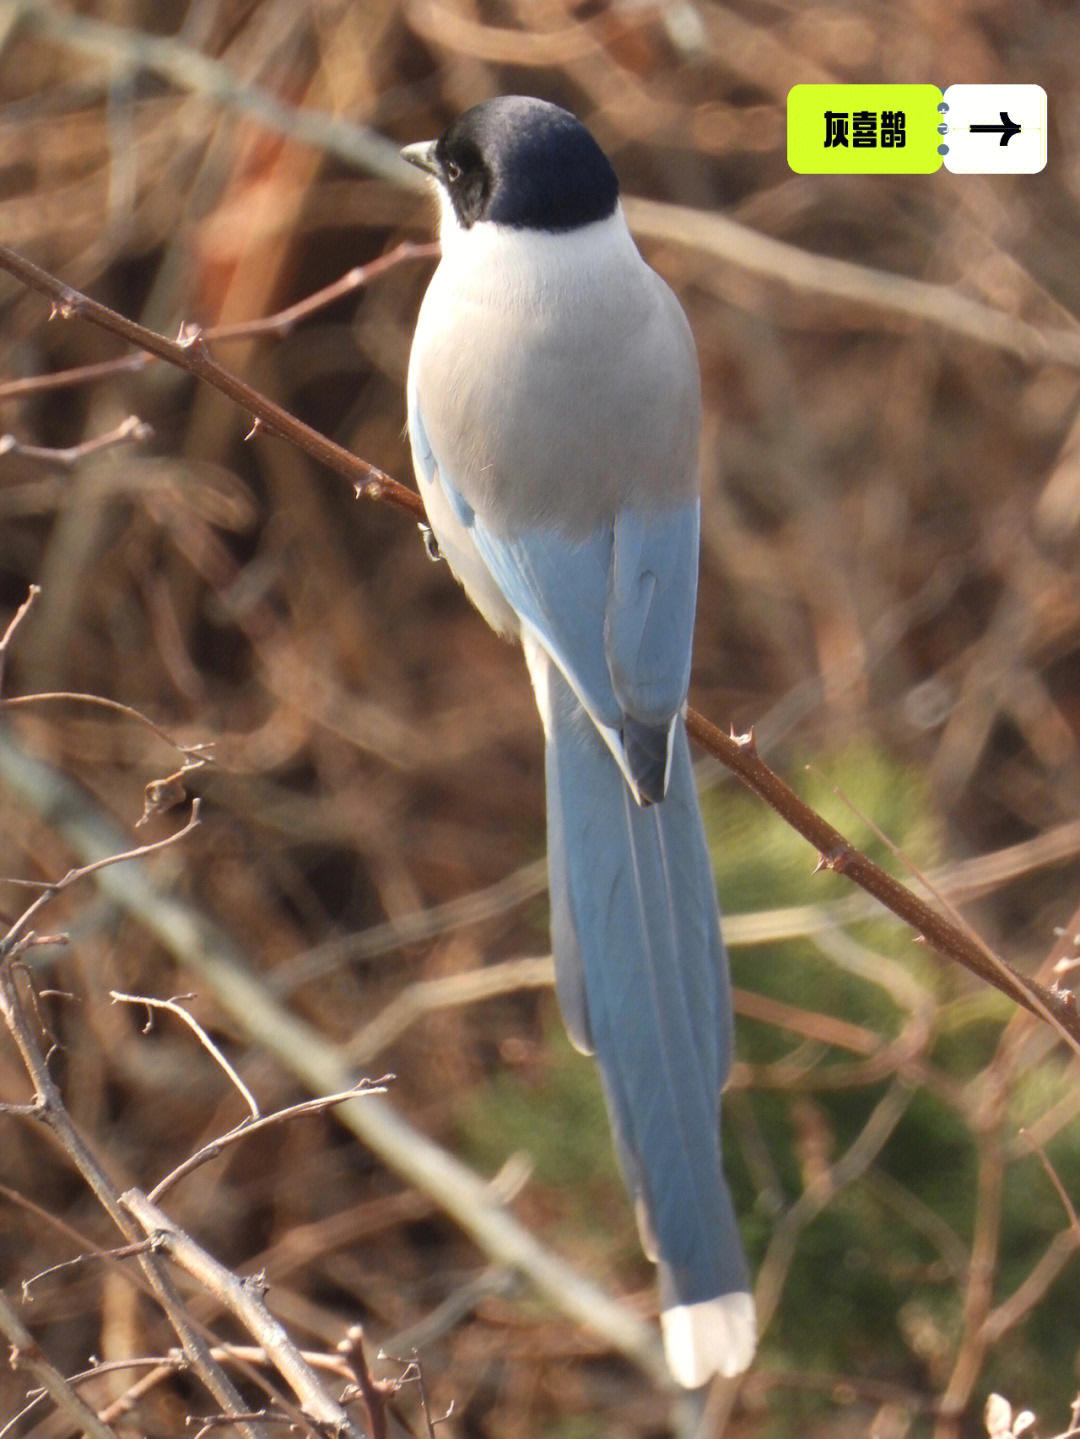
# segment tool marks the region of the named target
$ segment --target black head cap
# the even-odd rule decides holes
[[[535,98],[514,96],[495,99],[470,108],[453,123],[430,151],[433,172],[445,187],[461,226],[467,228],[480,219],[511,227],[556,232],[569,231],[612,215],[618,200],[618,182],[609,161],[585,127],[566,110]]]

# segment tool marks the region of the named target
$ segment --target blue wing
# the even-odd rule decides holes
[[[415,404],[411,420],[418,473],[446,504],[456,526],[465,532],[522,628],[550,655],[603,735],[634,788],[655,799],[663,793],[670,754],[671,721],[683,703],[688,688],[696,587],[700,505],[696,503],[645,513],[627,510],[603,521],[587,536],[578,540],[541,527],[506,536],[479,514],[436,463]],[[461,536],[449,537],[444,546],[451,555],[460,549]],[[660,781],[646,782],[645,772],[659,765]]]
[[[696,503],[649,514],[625,510],[580,541],[541,528],[504,539],[472,512],[469,533],[486,566],[525,629],[551,657],[608,743],[638,798],[659,800],[666,790],[671,751],[672,724],[688,689],[696,585],[699,509]]]

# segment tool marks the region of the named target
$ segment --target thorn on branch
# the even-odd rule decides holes
[[[753,727],[744,732],[737,732],[733,724],[729,731],[731,740],[742,750],[751,756],[756,758],[758,754],[755,731]]]
[[[70,288],[65,287],[57,298],[52,301],[50,308],[49,320],[57,318],[69,319],[75,316],[82,307],[83,303],[83,296]]]
[[[242,1286],[249,1292],[254,1294],[260,1299],[264,1298],[270,1288],[264,1269],[242,1277]]]
[[[813,871],[814,875],[826,869],[839,874],[845,873],[854,857],[854,852],[848,842],[842,842],[829,850],[820,852]]]
[[[1052,987],[1051,991],[1058,999],[1065,1013],[1071,1016],[1076,1014],[1077,1008],[1075,992],[1069,988],[1055,983]]]

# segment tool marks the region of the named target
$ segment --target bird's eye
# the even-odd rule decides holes
[[[454,160],[447,160],[444,167],[445,177],[449,183],[454,183],[461,178],[462,170],[460,166]]]

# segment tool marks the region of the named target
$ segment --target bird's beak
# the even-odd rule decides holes
[[[441,170],[435,155],[437,141],[432,141],[414,143],[401,149],[401,156],[406,162],[433,176],[437,179],[441,177]]]

